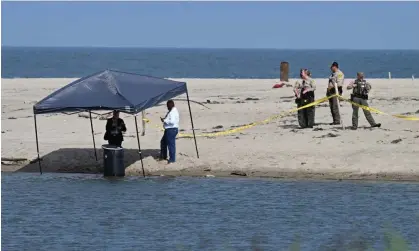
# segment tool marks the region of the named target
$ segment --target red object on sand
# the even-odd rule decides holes
[[[281,84],[276,84],[272,87],[275,88],[281,88],[286,84],[283,83],[279,83]]]

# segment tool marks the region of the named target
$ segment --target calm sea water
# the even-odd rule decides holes
[[[419,78],[419,50],[387,50],[294,50],[252,49],[157,49],[135,48],[24,48],[2,47],[2,78],[49,78],[82,77],[108,68],[159,77],[186,78],[279,78],[279,67],[281,61],[288,61],[290,65],[290,71],[291,77],[298,77],[300,68],[310,68],[314,77],[319,78],[327,77],[330,71],[329,66],[334,61],[338,61],[347,76],[354,78],[357,71],[364,71],[369,78],[387,78],[390,71],[393,78],[411,78],[413,74]]]
[[[2,173],[2,250],[181,250],[287,250],[299,235],[302,250],[349,250],[348,242],[360,244],[371,243],[378,250],[383,250],[384,227],[388,223],[409,242],[412,248],[418,249],[419,233],[419,183],[327,182],[270,180],[252,179],[155,178],[145,179],[141,178],[105,179],[101,176],[69,174],[46,174]]]

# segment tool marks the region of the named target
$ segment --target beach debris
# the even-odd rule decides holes
[[[40,158],[37,157],[33,159],[28,163],[33,164],[35,163],[38,162],[38,160],[42,161],[44,159]]]
[[[15,117],[8,117],[9,120],[14,119],[18,119]]]
[[[27,161],[27,159],[25,158],[16,158],[2,157],[1,160],[2,161],[16,162]]]
[[[244,124],[240,125],[234,125],[230,127],[233,128],[234,128],[246,126],[251,125],[249,124]]]
[[[419,110],[418,110],[414,113],[419,114]]]
[[[283,96],[285,97],[280,97],[280,99],[295,99],[295,96]]]
[[[329,107],[329,104],[325,103],[321,103],[317,105],[315,106],[317,107]]]
[[[206,102],[208,104],[223,104],[223,102],[213,101],[212,101],[208,99]],[[209,107],[208,109],[210,109]]]
[[[1,160],[1,164],[4,165],[14,165],[21,164],[27,161],[27,159],[25,158],[14,158],[2,157]]]
[[[6,132],[5,131],[1,131],[2,134]]]
[[[400,139],[398,139],[391,141],[392,144],[396,144],[401,142],[403,140],[399,138]]]
[[[240,139],[240,137],[238,136],[236,136],[235,139]]]
[[[210,178],[214,178],[216,176],[209,174],[208,174],[204,177]]]
[[[317,137],[313,137],[316,138],[323,138],[332,137],[330,138],[341,136],[339,134],[329,133],[328,134]]]
[[[301,165],[305,165],[307,163],[305,162],[301,162]]]
[[[244,100],[249,101],[254,101],[261,100],[259,98],[255,98],[249,97]]]
[[[279,83],[281,84],[276,84],[271,88],[281,88],[286,85],[283,83]]]
[[[245,101],[237,101],[235,102],[236,104],[247,103]]]
[[[419,138],[419,135],[417,135],[413,138]]]
[[[110,114],[103,114],[99,116],[98,119],[101,120],[108,120],[106,119],[111,118]]]
[[[314,128],[313,131],[323,131],[325,129],[321,128]]]
[[[222,129],[224,127],[222,125],[218,125],[214,127],[212,128],[214,129]]]
[[[248,175],[244,172],[242,171],[233,171],[229,174],[233,175],[242,176],[246,176]]]
[[[84,118],[88,118],[89,119],[90,118],[89,113],[87,113],[81,112],[83,113],[79,113],[78,116],[79,117]],[[95,118],[93,115],[92,118]]]
[[[209,167],[205,167],[203,170],[207,172],[212,170],[211,169],[210,167]]]

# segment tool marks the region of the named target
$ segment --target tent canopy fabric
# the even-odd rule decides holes
[[[160,103],[187,92],[187,87],[185,82],[180,82],[164,79],[113,70],[107,70],[79,79],[54,92],[34,105],[34,114],[66,112],[102,110],[118,110],[125,113],[131,114],[135,114]]]

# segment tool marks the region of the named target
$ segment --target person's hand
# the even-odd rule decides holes
[[[164,118],[160,117],[161,122],[164,122]]]
[[[306,89],[301,93],[305,94],[310,90]]]

